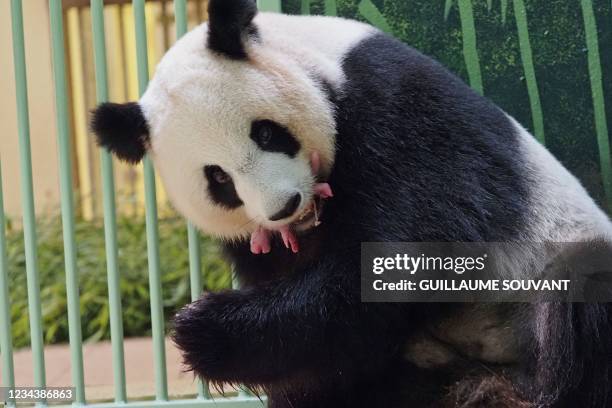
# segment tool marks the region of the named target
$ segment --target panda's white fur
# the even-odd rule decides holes
[[[506,245],[491,249],[494,257],[499,262],[497,271],[500,279],[527,279],[536,277],[534,271],[545,271],[547,265],[565,246],[551,247],[539,244],[544,243],[570,243],[587,242],[593,240],[602,240],[612,243],[612,224],[605,213],[596,204],[576,177],[569,172],[562,164],[521,125],[515,119],[507,115],[518,136],[520,152],[525,171],[528,176],[528,194],[526,198],[530,204],[526,216],[529,222],[520,233],[520,240],[512,248]],[[507,292],[508,300],[512,299],[513,293]]]
[[[228,239],[243,237],[261,225],[274,229],[293,220],[269,221],[268,217],[280,210],[289,197],[297,191],[303,194],[302,207],[307,206],[312,197],[313,177],[310,170],[309,153],[316,150],[321,157],[322,175],[328,174],[334,160],[335,124],[333,107],[316,81],[325,81],[337,91],[341,91],[343,80],[341,61],[345,52],[374,31],[371,27],[358,22],[321,17],[292,17],[279,14],[259,13],[255,22],[266,42],[253,41],[248,43],[249,63],[228,59],[206,48],[207,24],[203,24],[185,35],[171,48],[158,65],[154,76],[140,102],[150,128],[150,154],[174,205],[203,231]],[[287,127],[304,147],[294,159],[280,153],[262,152],[249,137],[250,123],[256,119],[271,119]],[[245,205],[230,211],[213,204],[207,196],[202,169],[204,165],[219,165],[232,176],[238,193]]]
[[[510,118],[520,137],[520,147],[527,167],[532,177],[530,181],[530,200],[533,204],[530,209],[529,224],[525,239],[537,242],[547,241],[552,242],[581,242],[599,237],[612,241],[612,225],[606,215],[595,203],[578,180],[543,146],[526,130],[514,119]]]

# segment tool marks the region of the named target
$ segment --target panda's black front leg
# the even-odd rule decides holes
[[[186,364],[199,376],[216,382],[238,382],[264,386],[278,382],[290,382],[298,376],[304,377],[298,381],[352,381],[348,377],[353,373],[363,375],[365,368],[369,371],[381,370],[396,350],[399,334],[395,324],[400,317],[394,310],[382,310],[390,305],[361,303],[359,293],[359,277],[356,266],[331,262],[328,258],[297,275],[279,280],[267,285],[236,291],[207,294],[178,313],[175,319],[175,342],[183,352]],[[336,378],[320,379],[320,373]]]

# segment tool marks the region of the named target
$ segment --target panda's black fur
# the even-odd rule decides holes
[[[257,28],[251,23],[253,18],[257,12],[257,8],[254,2],[249,0],[233,0],[231,1],[213,1],[209,3],[209,18],[211,30],[209,31],[208,42],[208,47],[213,50],[233,59],[247,59],[248,56],[243,45],[246,36],[257,37]]]
[[[335,195],[323,208],[322,225],[300,236],[300,252],[293,255],[277,238],[269,255],[253,255],[246,240],[225,243],[225,250],[242,284],[241,290],[207,294],[178,313],[174,321],[174,339],[189,366],[197,375],[216,383],[242,383],[265,392],[271,407],[311,408],[490,407],[587,407],[612,407],[612,311],[609,304],[566,303],[458,305],[452,304],[363,303],[360,297],[360,246],[361,242],[502,241],[520,240],[530,221],[530,189],[537,185],[520,148],[519,135],[508,116],[433,60],[381,33],[366,37],[343,57],[342,67],[346,81],[339,90],[321,78],[318,82],[336,111],[336,157],[328,180]],[[406,358],[406,346],[415,345],[433,323],[452,321],[463,322],[478,321],[478,316],[490,316],[492,322],[511,333],[519,354],[513,363],[499,364],[473,359],[441,341],[433,345],[453,357],[438,367],[424,367]],[[233,60],[249,59],[243,43],[247,36],[257,36],[257,28],[251,21],[255,11],[252,0],[210,0],[209,48]],[[101,144],[128,159],[142,150],[121,146],[108,130],[107,119],[116,113],[104,108],[93,119]],[[144,128],[118,125],[124,138],[127,129],[138,136]]]
[[[119,158],[129,163],[137,163],[144,157],[149,140],[148,139],[149,131],[146,119],[139,104],[133,102],[124,104],[120,104],[107,102],[100,105],[96,110],[92,118],[91,124],[91,128],[98,136],[98,144],[102,147],[108,148]]]

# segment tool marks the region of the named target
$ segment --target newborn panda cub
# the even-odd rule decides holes
[[[204,232],[219,237],[242,285],[240,290],[206,294],[177,314],[174,323],[174,339],[191,371],[214,383],[242,383],[266,393],[270,407],[541,407],[608,407],[612,402],[611,318],[608,304],[470,304],[458,305],[360,302],[360,246],[362,242],[510,241],[533,242],[612,242],[612,224],[573,176],[517,122],[433,60],[368,25],[339,18],[258,13],[252,0],[209,0],[209,20],[181,38],[164,56],[139,102],[100,105],[91,122],[100,144],[127,162],[136,163],[149,154],[176,209]],[[537,277],[542,271],[517,271],[516,275]]]

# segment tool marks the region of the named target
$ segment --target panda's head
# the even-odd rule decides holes
[[[94,111],[92,126],[100,144],[125,161],[136,163],[149,154],[175,207],[203,231],[228,239],[244,237],[260,226],[273,230],[299,222],[299,218],[312,202],[314,181],[327,178],[333,162],[335,127],[332,106],[322,84],[326,80],[312,69],[313,62],[284,47],[282,39],[274,35],[274,29],[261,30],[258,25],[267,18],[257,16],[253,0],[211,0],[209,4],[209,21],[185,35],[163,57],[145,93],[138,102],[123,104],[103,104]],[[310,158],[315,151],[321,159],[317,174],[313,174]]]

